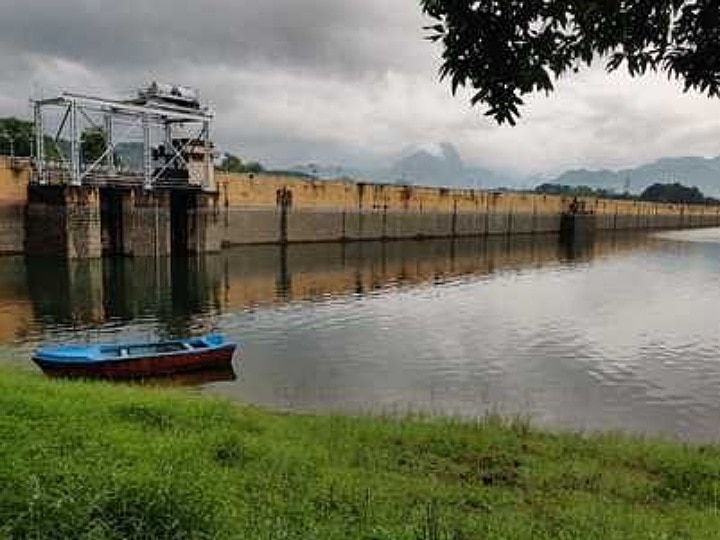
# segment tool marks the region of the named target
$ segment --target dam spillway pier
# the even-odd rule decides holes
[[[565,244],[571,244],[586,243],[592,241],[596,233],[598,224],[595,213],[587,208],[587,201],[581,201],[574,197],[569,205],[567,210],[562,213],[560,224],[560,240]]]
[[[78,258],[93,258],[116,255],[129,256],[164,256],[174,254],[182,255],[220,251],[220,242],[217,203],[217,195],[194,191],[162,190],[147,191],[141,188],[125,188],[82,186],[43,186],[29,184],[26,210],[24,250],[26,254]]]

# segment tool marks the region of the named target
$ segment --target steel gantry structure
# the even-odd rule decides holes
[[[66,92],[55,98],[34,101],[35,143],[33,181],[39,184],[96,185],[141,185],[147,190],[155,187],[192,188],[215,192],[214,171],[214,153],[210,135],[214,113],[207,107],[200,106],[196,91],[187,88],[154,83],[139,92],[137,98],[126,100],[113,100]],[[93,135],[95,140],[95,149],[90,148]]]

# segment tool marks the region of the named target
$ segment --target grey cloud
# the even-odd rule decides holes
[[[278,166],[318,160],[348,166],[386,162],[404,150],[446,140],[457,144],[465,163],[528,174],[580,167],[626,167],[667,155],[720,153],[716,135],[720,129],[720,101],[682,94],[674,84],[652,77],[638,82],[619,75],[608,76],[598,68],[560,82],[556,94],[532,98],[517,128],[499,127],[468,106],[466,96],[451,97],[448,86],[437,81],[438,50],[423,38],[423,20],[416,0],[123,0],[0,0],[0,115],[26,115],[28,96],[68,89],[109,96],[126,95],[150,79],[195,85],[217,110],[216,139],[220,147]]]
[[[230,0],[207,0],[183,3],[172,0],[127,0],[120,2],[76,0],[53,1],[23,3],[4,10],[0,23],[0,42],[4,51],[32,53],[51,56],[57,55],[103,70],[139,65],[153,67],[187,62],[236,66],[251,66],[259,63],[337,73],[384,69],[388,67],[403,68],[423,60],[424,43],[405,37],[422,37],[422,19],[414,2],[388,2],[380,0],[361,2],[345,2],[334,0],[271,0],[239,2]],[[398,47],[397,36],[402,36],[406,46]]]

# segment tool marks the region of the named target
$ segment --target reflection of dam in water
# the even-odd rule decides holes
[[[413,241],[241,247],[193,258],[117,258],[71,261],[57,259],[9,258],[0,259],[0,341],[24,340],[28,332],[37,336],[50,328],[87,329],[108,325],[118,328],[130,322],[152,324],[161,335],[176,336],[211,329],[216,315],[265,305],[362,294],[389,287],[402,287],[562,263],[566,261],[581,261],[657,242],[650,235],[616,235],[597,238],[594,243],[562,246],[555,236],[522,236]]]
[[[447,240],[291,245],[284,249],[271,246],[258,246],[229,251],[220,258],[225,266],[223,307],[233,309],[285,301],[317,300],[338,295],[361,294],[388,287],[416,285],[463,277],[478,276],[558,263],[564,260],[588,260],[604,253],[633,248],[653,241],[646,235],[604,237],[591,245],[560,245],[556,236],[526,236]]]

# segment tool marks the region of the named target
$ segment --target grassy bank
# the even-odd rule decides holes
[[[146,390],[115,386],[48,381],[36,375],[0,372],[0,538],[172,538],[309,539],[313,538],[416,539],[646,539],[717,538],[720,530],[720,448],[688,447],[666,443],[646,443],[610,436],[585,439],[575,435],[540,433],[519,422],[513,425],[491,420],[472,425],[446,421],[406,421],[274,414],[171,391]]]

